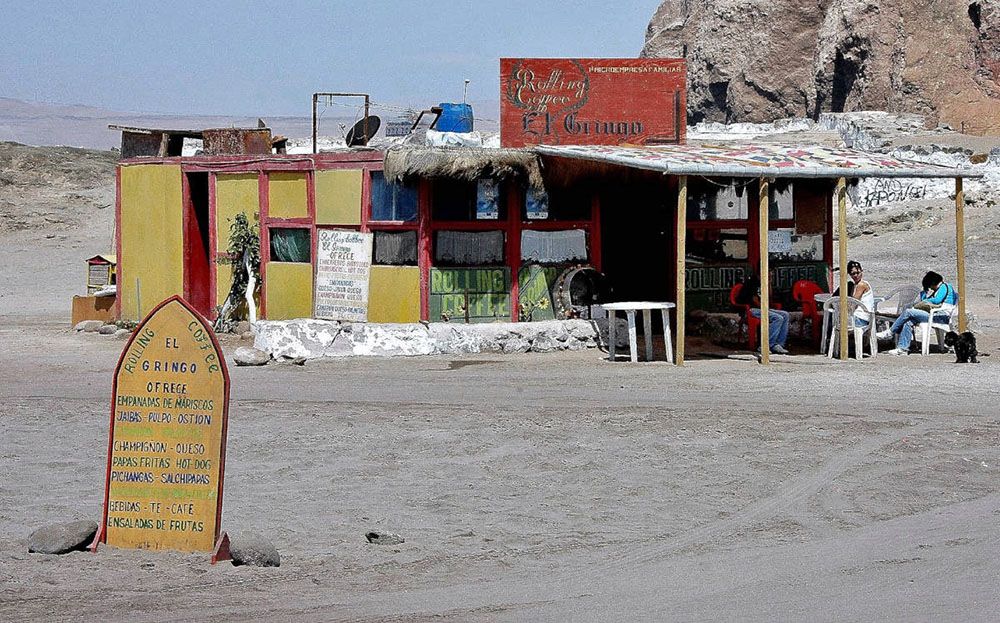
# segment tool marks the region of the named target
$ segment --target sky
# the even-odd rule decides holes
[[[636,57],[642,48],[646,27],[660,0],[533,0],[410,2],[382,0],[272,1],[243,0],[80,2],[34,0],[6,3],[0,47],[0,96],[24,100],[99,107],[122,112],[264,116],[309,116],[313,91],[368,92],[373,102],[423,108],[445,101],[462,101],[464,79],[470,79],[468,101],[495,104],[499,97],[499,57]]]

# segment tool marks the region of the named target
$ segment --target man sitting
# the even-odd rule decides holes
[[[771,308],[769,312],[769,331],[768,340],[771,353],[780,354],[787,354],[790,352],[784,347],[787,340],[790,314],[786,311]],[[750,311],[751,315],[757,318],[761,318],[760,299],[760,280],[754,275],[749,275],[745,281],[737,297],[737,304],[746,305],[751,307]]]
[[[904,355],[908,354],[915,326],[927,322],[931,319],[930,311],[933,306],[933,323],[948,324],[951,314],[958,302],[958,295],[953,286],[945,282],[940,274],[933,271],[928,271],[922,281],[922,291],[920,295],[920,302],[905,311],[896,319],[891,328],[878,333],[876,337],[881,340],[890,338],[896,335],[896,347],[887,353],[895,355]]]

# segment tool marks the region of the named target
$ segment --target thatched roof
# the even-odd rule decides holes
[[[540,160],[533,150],[511,149],[451,147],[401,147],[387,150],[384,162],[384,174],[387,179],[398,181],[416,177],[460,179],[471,182],[483,177],[506,178],[516,177],[524,179],[531,188],[543,188]]]

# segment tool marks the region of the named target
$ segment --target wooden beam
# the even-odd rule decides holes
[[[958,307],[959,319],[958,328],[959,332],[967,331],[966,302],[967,296],[965,266],[964,202],[963,178],[957,176],[955,183],[956,254],[957,262],[957,289],[959,296]]]
[[[759,270],[760,280],[760,321],[759,334],[761,358],[760,363],[768,365],[770,352],[769,343],[769,275],[768,239],[769,221],[769,187],[767,178],[760,178],[759,185],[759,198],[758,205],[760,265]]]
[[[847,258],[846,197],[846,178],[841,177],[837,179],[836,190],[838,205],[839,268],[839,286],[840,292],[839,303],[840,359],[844,361],[848,360],[848,336],[847,332],[848,322],[847,314],[848,306],[847,295],[848,289]]]
[[[679,176],[678,181],[678,188],[676,226],[676,305],[675,311],[676,327],[675,335],[676,337],[675,364],[681,367],[684,363],[685,328],[686,284],[686,228],[687,184],[688,176]]]

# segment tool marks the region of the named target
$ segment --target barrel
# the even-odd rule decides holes
[[[464,103],[441,103],[440,107],[442,111],[435,126],[436,131],[449,132],[471,132],[473,129],[473,113],[471,105]]]

